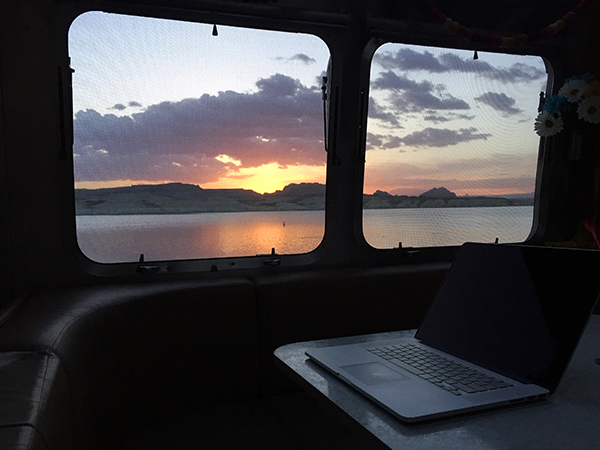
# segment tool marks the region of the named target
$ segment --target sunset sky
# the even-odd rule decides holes
[[[73,22],[69,35],[69,47],[73,70],[74,136],[74,159],[76,186],[92,188],[175,181],[196,184],[204,188],[247,188],[261,193],[277,191],[290,183],[325,182],[325,154],[323,140],[323,113],[320,84],[329,59],[328,47],[316,36],[282,33],[218,26],[218,36],[212,36],[212,24],[197,24],[93,12],[82,15]],[[434,187],[444,186],[462,196],[533,192],[538,139],[533,130],[540,90],[544,90],[546,76],[541,57],[510,57],[480,52],[478,61],[468,52],[386,44],[377,51],[372,66],[365,193],[371,193],[378,189],[398,194],[416,195]]]
[[[476,60],[473,52],[390,44],[386,44],[377,50],[372,63],[365,188],[366,193],[376,187],[389,193],[417,195],[434,187],[445,187],[459,195],[499,195],[534,192],[539,137],[534,133],[533,125],[539,103],[539,92],[545,90],[547,74],[541,57],[516,56],[479,52]]]

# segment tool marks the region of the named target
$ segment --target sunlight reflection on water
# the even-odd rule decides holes
[[[170,215],[77,216],[77,237],[81,249],[90,259],[104,263],[137,261],[143,252],[146,261],[158,260],[245,256],[270,253],[273,247],[278,254],[306,253],[315,249],[322,240],[324,232],[324,211],[280,211],[274,212],[214,213]],[[367,242],[377,248],[397,248],[399,241],[405,246],[423,247],[460,244],[466,241],[492,241],[497,237],[503,242],[517,242],[525,240],[531,230],[533,207],[483,207],[479,208],[446,208],[365,210],[363,214],[364,232]]]

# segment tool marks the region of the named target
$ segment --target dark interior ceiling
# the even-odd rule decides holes
[[[169,5],[178,5],[201,9],[211,4],[217,10],[248,12],[254,15],[269,15],[274,14],[291,18],[298,14],[313,13],[344,15],[359,14],[373,19],[430,21],[429,13],[433,6],[449,17],[466,27],[479,30],[487,30],[505,34],[533,33],[553,23],[562,17],[569,11],[575,9],[581,0],[494,0],[490,1],[480,0],[207,0],[181,0],[177,1],[155,0],[133,0],[134,3],[142,3]]]
[[[555,22],[576,6],[580,1],[548,0],[502,0],[484,1],[444,0],[437,0],[432,3],[447,15],[467,27],[517,33],[532,33]]]

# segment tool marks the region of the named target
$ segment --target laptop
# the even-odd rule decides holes
[[[543,398],[553,393],[573,354],[600,292],[600,251],[519,245],[466,243],[460,249],[415,335],[411,337],[316,348],[306,351],[308,357],[336,375],[403,421],[414,422]]]

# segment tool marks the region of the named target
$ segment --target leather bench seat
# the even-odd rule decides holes
[[[68,395],[65,375],[56,356],[48,352],[10,352],[0,353],[0,443],[12,443],[12,449],[48,449],[45,441],[50,441],[60,448],[71,448],[70,437],[66,431],[69,414]]]
[[[20,425],[18,426],[12,426],[4,428],[0,428],[0,442],[3,446],[2,449],[7,448],[11,450],[28,450],[33,449],[38,450],[44,450],[48,449],[44,441],[36,429],[26,425]]]
[[[417,327],[449,264],[433,264],[389,267],[317,270],[269,274],[252,279],[230,278],[47,290],[33,293],[21,303],[0,330],[0,448],[36,450],[86,450],[118,448],[150,448],[147,443],[176,437],[193,448],[222,448],[227,441],[242,449],[249,442],[268,442],[272,448],[306,448],[302,442],[323,442],[323,429],[338,430],[327,441],[330,448],[351,448],[352,439],[344,439],[333,420],[319,415],[319,407],[305,401],[296,386],[284,377],[274,365],[273,351],[281,345],[300,341]],[[218,438],[229,428],[239,433],[241,425],[247,429],[237,441]],[[306,417],[320,417],[306,423]]]
[[[39,292],[29,297],[0,329],[0,352],[14,356],[16,351],[34,360],[20,366],[0,367],[6,377],[39,377],[29,384],[34,394],[8,398],[3,391],[3,408],[22,410],[22,423],[36,430],[49,449],[110,448],[136,431],[167,418],[193,409],[256,397],[259,389],[258,338],[254,284],[245,278],[171,283],[107,286]],[[62,414],[52,414],[57,405],[39,399],[49,399],[59,403],[68,399],[68,410]],[[53,381],[60,372],[61,398],[52,395]],[[47,355],[47,371],[43,372],[43,355]],[[67,435],[57,436],[56,430],[65,430]],[[48,421],[56,421],[53,426],[43,426]]]

